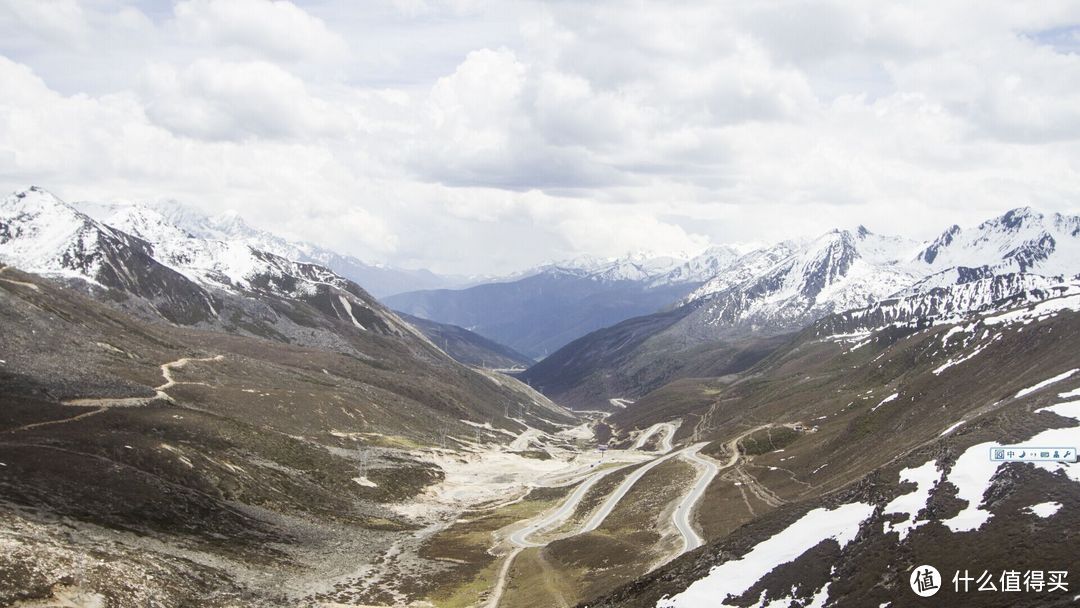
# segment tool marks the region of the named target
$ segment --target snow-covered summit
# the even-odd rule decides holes
[[[954,267],[977,268],[987,266],[993,273],[1014,272],[1033,272],[1044,275],[1069,275],[1080,271],[1080,216],[1070,216],[1057,213],[1045,215],[1027,207],[1020,207],[968,229],[952,226],[916,254],[916,261],[932,272]]]
[[[738,325],[774,329],[795,328],[829,313],[866,308],[886,299],[928,294],[933,304],[920,304],[913,309],[955,312],[990,303],[1020,290],[1050,285],[1080,274],[1080,216],[1044,215],[1029,208],[1018,208],[967,229],[953,225],[929,242],[919,243],[906,238],[876,234],[861,226],[853,231],[834,230],[802,243],[784,243],[747,254],[734,261],[685,300],[700,305],[694,317],[701,326],[722,328]]]
[[[544,273],[555,274],[565,274],[594,280],[611,282],[620,281],[647,281],[668,272],[687,261],[687,256],[664,254],[642,251],[628,253],[620,257],[602,257],[590,255],[583,255],[562,261],[547,263],[514,276],[527,276]]]
[[[84,278],[97,284],[101,274],[109,263],[107,250],[132,245],[124,235],[82,213],[43,188],[32,186],[27,189],[13,193],[0,202],[0,261],[28,271],[57,276]]]
[[[381,307],[356,284],[320,265],[292,259],[258,247],[258,232],[248,231],[252,238],[209,238],[194,234],[195,225],[179,226],[153,205],[78,203],[88,214],[37,187],[14,193],[0,202],[0,261],[47,276],[75,279],[104,288],[119,289],[145,299],[150,307],[174,322],[194,323],[218,316],[217,296],[228,293],[243,298],[268,298],[308,302],[364,330],[374,326],[381,331],[399,333],[412,330]],[[224,236],[227,229],[238,235],[245,225],[238,220],[217,223],[217,232],[201,232],[206,235]]]

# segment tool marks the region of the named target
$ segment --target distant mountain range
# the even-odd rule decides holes
[[[942,572],[961,573],[977,562],[979,572],[1011,569],[1015,563],[1075,563],[1073,539],[1080,478],[1072,461],[995,463],[988,453],[993,445],[1072,445],[1080,438],[1077,337],[1080,333],[1080,284],[1049,291],[1019,278],[1030,273],[1007,272],[995,288],[992,278],[954,285],[957,302],[978,291],[992,297],[1018,288],[1027,294],[994,303],[980,312],[914,318],[900,322],[879,315],[879,329],[838,334],[837,316],[856,320],[867,315],[844,312],[812,323],[743,374],[721,377],[688,377],[667,384],[605,418],[615,428],[628,430],[611,445],[631,445],[635,430],[681,420],[675,440],[697,446],[726,468],[709,483],[695,517],[704,537],[712,540],[663,566],[641,568],[642,574],[611,590],[587,595],[578,605],[609,608],[695,608],[703,606],[827,606],[836,608],[919,605],[908,581],[921,564],[932,564]],[[583,568],[581,555],[601,555],[592,562],[618,572],[633,566],[627,552],[586,550],[610,540],[600,535],[547,546],[545,559],[569,571]],[[946,573],[939,596],[926,605],[999,606],[1049,606],[1074,602],[1074,596],[1029,593],[1025,600],[955,588]],[[979,244],[992,243],[983,262],[1007,270],[1020,270],[1007,254],[1016,250],[996,224],[970,233]],[[1060,246],[1059,218],[1028,213],[1017,235],[1025,244],[1045,228]],[[896,298],[862,310],[877,315],[907,299]],[[1041,268],[1068,269],[1053,264],[1066,246],[1048,254]],[[982,308],[986,299],[964,300]]]
[[[434,343],[458,361],[469,365],[488,369],[523,370],[533,364],[534,360],[510,348],[458,326],[439,323],[402,313],[398,313],[407,321],[422,332]]]
[[[612,398],[637,396],[686,373],[708,371],[716,375],[738,371],[756,359],[745,356],[748,338],[755,354],[763,339],[799,330],[816,320],[833,314],[870,308],[866,313],[851,313],[866,322],[865,331],[884,323],[986,309],[990,304],[1036,288],[1048,293],[1080,273],[1080,216],[1044,215],[1029,208],[1018,208],[966,230],[954,225],[932,241],[922,243],[898,237],[877,235],[860,226],[856,231],[835,230],[804,242],[784,242],[739,256],[681,301],[680,307],[642,319],[632,319],[580,338],[528,370],[523,377],[559,401],[579,407],[602,407]],[[720,365],[703,371],[699,351],[708,347]],[[716,354],[717,347],[729,356]]]
[[[130,232],[142,234],[162,240],[178,236],[177,231],[202,239],[239,243],[292,260],[323,266],[346,278],[364,286],[375,298],[420,289],[462,286],[469,283],[469,278],[439,276],[427,270],[412,270],[366,263],[353,256],[344,255],[317,245],[301,241],[293,241],[251,226],[235,212],[226,212],[219,215],[207,215],[186,204],[176,201],[162,201],[133,204],[104,203],[85,201],[71,203],[74,207],[102,223]]]
[[[392,308],[414,316],[461,326],[539,360],[583,335],[630,318],[670,308],[739,257],[741,249],[730,246],[716,246],[694,257],[633,254],[614,259],[585,256],[561,262],[546,264],[506,279],[463,289],[426,290],[395,295],[384,300]]]
[[[347,324],[360,331],[401,335],[410,332],[435,341],[470,364],[518,367],[541,358],[522,377],[561,402],[579,407],[603,407],[613,398],[635,397],[685,375],[738,373],[767,354],[783,337],[825,317],[855,333],[894,323],[990,309],[1001,300],[1057,293],[1080,272],[1080,218],[1019,208],[969,228],[951,226],[929,242],[876,234],[863,227],[753,249],[719,246],[693,257],[633,254],[613,259],[586,257],[544,265],[517,276],[466,288],[411,291],[383,298],[388,306],[415,318],[411,324],[390,312],[334,266],[356,273],[373,267],[314,245],[293,242],[250,227],[234,214],[211,218],[176,204],[126,205],[84,203],[69,205],[36,187],[5,198],[0,223],[0,260],[29,271],[84,281],[93,288],[127,294],[118,305],[177,323],[224,327],[232,331],[298,343],[346,348],[331,326],[312,332],[311,308],[319,311],[317,324]]]

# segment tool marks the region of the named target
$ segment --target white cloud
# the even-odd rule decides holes
[[[264,225],[375,260],[422,265],[453,272],[496,272],[580,253],[615,255],[633,248],[687,251],[705,240],[769,240],[862,223],[878,231],[931,235],[946,223],[975,221],[1021,204],[1075,213],[1080,179],[1080,60],[1074,43],[1080,9],[1075,3],[939,2],[856,4],[832,0],[784,7],[741,2],[490,2],[479,0],[389,0],[379,3],[294,3],[257,0],[190,0],[163,11],[155,4],[11,1],[0,5],[0,186],[12,189],[34,181],[72,198],[184,198],[215,208],[232,207]]]
[[[261,61],[227,62],[215,59],[201,59],[180,70],[166,64],[149,64],[143,76],[149,99],[146,110],[148,115],[154,122],[179,134],[210,139],[243,139],[251,136],[316,138],[347,130],[349,126],[343,110],[309,94],[303,81],[273,64]]]
[[[174,6],[175,23],[182,36],[217,45],[235,46],[254,51],[275,59],[316,61],[336,59],[346,52],[347,45],[342,37],[329,29],[323,20],[311,15],[287,0],[184,0]]]

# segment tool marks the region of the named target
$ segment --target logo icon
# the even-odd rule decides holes
[[[938,570],[932,566],[927,565],[923,565],[915,568],[912,572],[910,578],[910,586],[913,592],[921,597],[929,597],[935,595],[941,587],[941,576]]]

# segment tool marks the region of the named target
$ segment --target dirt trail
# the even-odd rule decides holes
[[[536,559],[543,571],[542,579],[547,596],[555,599],[558,608],[566,608],[570,605],[567,601],[558,583],[558,574],[555,569],[551,566],[544,555],[544,549],[539,549],[536,556]]]
[[[33,423],[7,430],[6,433],[13,433],[54,425],[72,422],[87,418],[104,412],[110,408],[101,406],[100,408],[83,413],[70,418]]]
[[[179,384],[210,386],[203,382],[178,381],[173,378],[172,371],[183,367],[192,362],[199,362],[220,361],[224,359],[224,355],[217,355],[213,357],[203,358],[183,358],[167,363],[160,365],[162,375],[166,382],[154,389],[158,391],[163,391]]]
[[[0,278],[0,281],[24,287],[26,287],[39,292],[41,291],[39,286],[33,283],[25,282],[12,279]],[[8,266],[0,266],[0,274],[5,273],[10,267]]]
[[[504,561],[496,580],[496,584],[486,604],[486,608],[497,608],[505,591],[509,570],[516,557],[523,549],[523,547],[515,547],[504,559]]]
[[[183,366],[192,361],[204,362],[209,361],[219,361],[225,359],[221,354],[213,357],[199,359],[183,358],[161,365],[162,376],[167,381],[154,389],[156,393],[153,397],[90,398],[79,398],[62,401],[62,405],[82,408],[91,407],[98,408],[91,411],[82,413],[69,418],[32,423],[4,431],[6,433],[14,433],[54,425],[73,422],[100,414],[112,408],[137,407],[145,406],[157,400],[174,401],[163,389],[182,384],[193,384],[210,386],[202,382],[176,381],[171,375],[172,370]],[[0,268],[1,273],[6,268]]]

